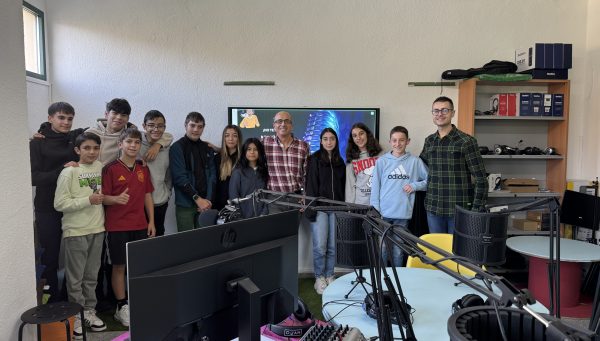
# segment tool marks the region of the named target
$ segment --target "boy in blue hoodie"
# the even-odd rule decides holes
[[[426,189],[427,185],[428,169],[422,160],[406,151],[406,147],[410,142],[408,131],[405,127],[397,126],[390,131],[390,143],[392,150],[379,158],[376,163],[372,179],[370,204],[380,212],[384,220],[394,225],[394,229],[399,228],[407,229],[408,223],[412,216],[415,198],[415,191]],[[402,252],[399,247],[392,245],[392,265],[397,267],[402,265],[403,257]],[[384,260],[388,259],[385,242],[381,253]],[[391,229],[387,234],[393,235]]]

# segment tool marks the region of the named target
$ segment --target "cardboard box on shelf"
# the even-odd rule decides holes
[[[529,210],[531,211],[527,211],[526,218],[529,220],[541,222],[549,222],[550,218],[549,213],[547,210]]]
[[[533,193],[539,191],[539,181],[535,179],[513,178],[504,180],[504,188],[508,190],[513,193]]]
[[[512,220],[513,228],[526,231],[540,231],[542,226],[541,222],[533,221],[525,219],[514,219]]]

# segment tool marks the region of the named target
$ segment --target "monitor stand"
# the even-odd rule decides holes
[[[227,290],[231,292],[237,289],[238,301],[238,333],[239,341],[260,341],[260,329],[261,325],[260,321],[261,311],[260,290],[250,278],[246,277],[241,277],[227,282]]]

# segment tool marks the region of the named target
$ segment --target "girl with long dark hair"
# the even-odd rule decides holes
[[[309,157],[306,184],[306,195],[335,200],[344,201],[345,166],[339,150],[339,142],[337,134],[332,128],[324,128],[320,135],[320,149]],[[317,212],[313,222],[311,222],[313,253],[313,262],[315,278],[314,288],[318,294],[322,294],[324,289],[334,280],[335,250],[335,233],[336,221],[334,213],[326,212]]]
[[[241,149],[240,158],[236,167],[232,173],[229,185],[229,199],[242,198],[252,193],[258,189],[266,189],[266,185],[268,180],[268,171],[265,151],[262,143],[256,138],[249,138],[244,143]],[[268,209],[267,204],[253,200],[250,200],[239,203],[242,218],[248,218],[263,215],[268,213]]]
[[[360,122],[353,125],[351,131],[348,141],[346,152],[346,160],[347,164],[346,169],[345,200],[352,203],[370,205],[371,183],[371,178],[375,165],[376,160],[382,152],[382,148],[368,127],[363,123]]]

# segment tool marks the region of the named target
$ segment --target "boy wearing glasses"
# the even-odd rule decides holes
[[[164,223],[172,188],[171,177],[169,167],[169,146],[161,147],[155,158],[147,161],[147,165],[150,171],[151,178],[154,189],[152,196],[154,204],[154,216],[156,232],[156,236],[163,236],[165,231]],[[166,126],[166,121],[164,116],[159,110],[151,110],[146,113],[143,123],[143,127],[145,132],[142,136],[142,144],[140,154],[144,155],[161,139],[165,132]]]
[[[487,197],[487,183],[485,167],[475,138],[459,130],[451,122],[455,112],[453,103],[450,98],[443,96],[435,99],[432,105],[432,114],[433,122],[437,127],[437,131],[426,138],[420,157],[429,168],[429,177],[425,201],[425,205],[430,233],[454,233],[454,218],[456,205],[476,211],[484,210]]]

